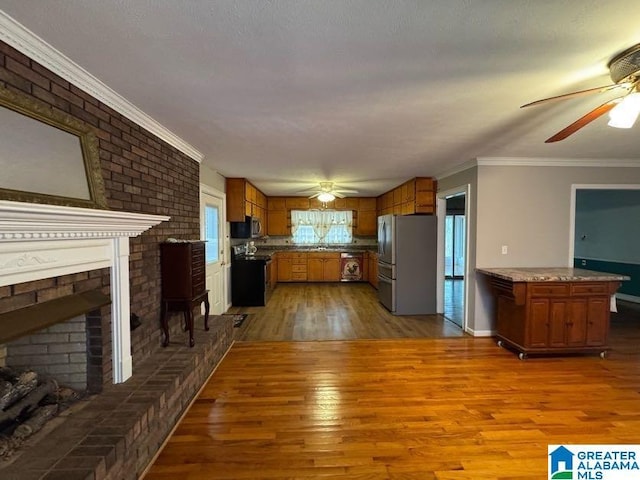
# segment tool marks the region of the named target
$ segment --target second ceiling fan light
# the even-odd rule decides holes
[[[608,112],[611,119],[607,125],[618,128],[631,128],[635,122],[640,112],[640,44],[636,44],[613,57],[608,64],[609,72],[614,84],[564,94],[535,101],[522,106],[521,108],[528,107],[554,101],[592,94],[601,93],[617,89],[622,89],[627,91],[624,95],[605,102],[587,113],[545,141],[546,144],[556,142],[566,138]]]

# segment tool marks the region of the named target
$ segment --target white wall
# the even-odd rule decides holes
[[[226,192],[225,177],[219,174],[218,172],[203,164],[200,164],[200,183],[204,184],[218,191],[222,192]]]

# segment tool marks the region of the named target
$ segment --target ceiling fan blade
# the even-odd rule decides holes
[[[619,87],[630,88],[630,83],[621,83],[619,84],[614,84],[590,89],[578,91],[556,96],[538,100],[521,106],[520,108],[524,108],[537,105],[548,102],[552,101],[561,100],[578,96],[586,95],[594,93],[600,93],[614,89]]]
[[[545,143],[553,143],[564,139],[611,110],[619,103],[624,96],[622,96],[609,101],[595,108],[582,117],[554,135],[545,141]]]
[[[317,192],[314,194],[309,196],[308,198],[314,198],[318,196],[322,193],[324,192]]]
[[[344,196],[343,194],[336,191],[329,192],[335,196],[335,197],[340,198],[345,198],[345,194]]]

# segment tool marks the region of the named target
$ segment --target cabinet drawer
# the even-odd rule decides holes
[[[588,283],[577,283],[571,284],[571,295],[599,295],[608,294],[607,284],[603,283]]]
[[[307,275],[306,271],[304,272],[292,272],[291,276],[291,280],[294,281],[306,281],[307,279]]]
[[[305,264],[293,264],[291,267],[291,271],[294,272],[305,272],[306,274],[307,268],[306,262]]]
[[[530,284],[530,293],[532,297],[539,296],[568,296],[570,292],[570,284],[539,283],[541,284]]]
[[[205,269],[203,264],[198,264],[200,265],[196,265],[192,266],[192,277],[194,277],[194,278],[203,274]]]

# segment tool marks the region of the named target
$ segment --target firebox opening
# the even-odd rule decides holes
[[[111,303],[110,297],[97,290],[69,295],[8,312],[0,314],[0,344],[16,339],[78,316],[98,309]]]

